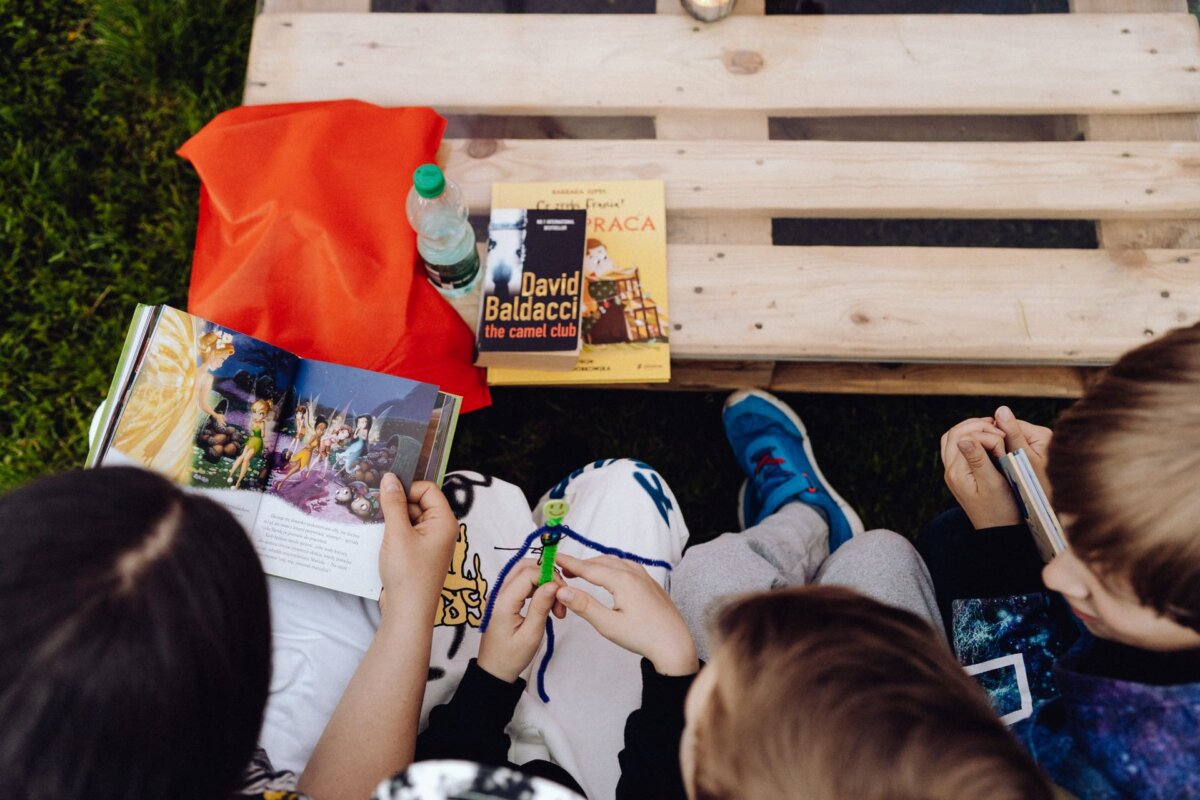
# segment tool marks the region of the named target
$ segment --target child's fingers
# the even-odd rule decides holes
[[[991,490],[1006,484],[1006,481],[989,457],[988,452],[973,439],[964,439],[959,442],[959,448],[962,453],[971,477],[979,488]]]
[[[435,484],[429,481],[417,481],[412,484],[409,492],[408,501],[419,506],[423,519],[452,516],[453,513],[445,496]]]
[[[385,523],[385,535],[411,530],[411,525],[408,510],[408,501],[403,491],[403,487],[398,477],[390,473],[385,473],[381,480],[379,500]]]
[[[567,608],[556,598],[552,610],[552,612],[557,619],[565,619]],[[564,571],[560,569],[556,566],[554,580],[555,585],[561,588],[567,585],[564,579]]]
[[[556,601],[556,595],[560,587],[553,583],[547,583],[537,588],[532,594],[532,599],[524,621],[521,626],[521,633],[524,639],[540,640],[543,633],[546,620]]]
[[[996,413],[997,422],[1004,433],[1006,449],[1010,452],[1014,452],[1019,449],[1030,449],[1029,443],[1019,422],[1007,406],[1001,406]]]
[[[510,615],[515,615],[519,614],[526,600],[535,592],[540,569],[534,560],[526,559],[519,564],[508,576],[500,590],[496,600],[496,610],[503,614]]]
[[[631,573],[625,569],[624,562],[610,556],[600,556],[588,559],[580,559],[560,553],[556,561],[573,575],[605,589],[612,593],[617,586],[627,580]]]
[[[561,602],[570,610],[585,620],[603,634],[611,624],[617,613],[605,606],[586,592],[572,587],[560,587],[557,593],[557,599]]]

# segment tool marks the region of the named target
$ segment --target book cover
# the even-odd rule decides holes
[[[419,478],[441,482],[461,400],[429,384],[331,363],[301,359],[283,349],[169,307],[140,306],[134,315],[110,393],[98,415],[97,434],[87,465],[130,465],[157,471],[187,490],[204,494],[227,508],[249,532],[267,573],[372,598],[379,595],[378,550],[383,528],[378,496],[382,476],[394,472],[406,487]]]
[[[1048,562],[1066,548],[1065,535],[1027,455],[1022,448],[997,459],[997,465],[1008,481],[1016,499],[1019,511],[1035,542],[1044,561]]]
[[[489,368],[488,379],[492,385],[650,383],[670,381],[670,368],[664,188],[662,181],[592,181],[569,183],[494,184],[492,207],[587,211],[587,238],[585,246],[582,332],[583,342],[577,365],[569,372],[500,368]]]
[[[572,370],[578,359],[581,341],[581,307],[586,211],[492,208],[479,314],[476,330],[476,364],[480,366]]]

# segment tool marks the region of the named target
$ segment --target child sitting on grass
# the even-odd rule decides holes
[[[557,601],[592,625],[603,637],[642,658],[642,705],[626,721],[618,799],[764,800],[789,797],[829,800],[959,800],[1038,800],[1052,795],[1040,771],[998,720],[978,686],[959,667],[935,631],[918,616],[835,586],[800,587],[745,596],[723,606],[709,635],[715,657],[702,670],[685,623],[662,586],[640,566],[608,555],[585,559],[559,555],[565,573],[606,591],[614,600],[611,608],[592,594],[557,582],[535,588],[538,574],[531,564],[510,576],[498,605],[514,623],[491,627],[483,636],[479,659],[450,703],[435,710],[417,748],[418,758],[470,758],[494,765],[507,761],[507,717],[479,709],[473,697],[489,706],[504,705],[469,687],[473,681],[497,694],[521,694],[519,678],[540,639],[543,621]],[[604,675],[579,675],[572,692],[600,692]],[[573,782],[538,766],[537,772],[570,786]],[[529,612],[521,625],[520,600],[532,597]]]
[[[688,692],[681,756],[688,797],[694,800],[762,800],[791,797],[830,800],[1037,800],[1051,796],[1047,783],[1034,763],[996,720],[983,695],[950,656],[940,639],[921,618],[840,587],[814,586],[747,595],[721,609],[709,630],[715,654]]]
[[[1200,524],[1200,326],[1177,330],[1124,355],[1058,422],[1055,432],[1017,420],[1005,406],[992,417],[960,422],[942,439],[947,483],[961,506],[932,522],[920,538],[961,663],[994,667],[980,675],[998,708],[1056,783],[1082,797],[1200,797]],[[1006,482],[988,457],[1024,447],[1043,478],[1070,545],[1044,568]]]
[[[512,718],[533,659],[544,647],[544,622],[559,605],[621,650],[641,657],[641,705],[626,721],[617,798],[680,798],[696,760],[677,759],[684,727],[684,701],[701,665],[692,633],[715,602],[729,602],[728,593],[812,582],[848,584],[875,595],[889,606],[834,587],[768,594],[764,604],[792,623],[754,636],[727,652],[744,649],[757,667],[744,675],[718,651],[716,673],[755,684],[760,674],[776,677],[769,699],[747,689],[744,715],[737,706],[696,724],[704,742],[723,741],[718,751],[704,753],[702,767],[725,765],[708,773],[692,797],[926,797],[1035,798],[1048,796],[1038,772],[987,707],[984,696],[959,669],[934,627],[939,621],[929,578],[914,549],[898,535],[883,531],[866,533],[850,506],[830,488],[816,465],[802,423],[786,405],[764,392],[743,392],[730,397],[725,413],[726,429],[748,479],[741,495],[741,517],[751,527],[688,550],[670,578],[670,592],[640,565],[609,555],[586,558],[560,550],[557,560],[568,580],[538,586],[539,572],[532,558],[514,568],[497,592],[494,615],[452,699],[433,710],[417,746],[417,758],[468,758],[494,765],[507,765],[514,750],[507,731],[522,731],[529,723]],[[612,649],[587,644],[586,660],[558,666],[552,710],[564,697],[596,712],[613,704]],[[669,534],[645,499],[632,494],[607,508],[633,512],[623,523],[644,533],[646,552],[661,550],[648,544]],[[821,758],[835,764],[852,757],[856,768],[840,778],[827,768],[803,774]],[[573,787],[574,783],[553,765],[522,763],[523,767]],[[713,682],[711,666],[702,672],[696,689],[704,706]],[[840,725],[841,737],[832,752],[819,744],[830,725]],[[753,747],[745,747],[734,732],[750,728],[764,732]],[[654,474],[661,497],[674,514],[673,496]],[[581,528],[602,530],[606,518],[597,515]],[[907,755],[893,771],[890,757],[899,747]],[[585,750],[588,760],[611,759],[610,753]],[[814,747],[812,758],[792,751],[797,744]],[[555,660],[571,652],[559,642]],[[830,648],[838,655],[822,661],[821,653]],[[741,784],[756,787],[750,795],[737,788]],[[830,556],[831,529],[838,549]],[[683,597],[683,615],[672,600]],[[872,739],[866,730],[887,731]],[[721,636],[737,639],[732,627]]]

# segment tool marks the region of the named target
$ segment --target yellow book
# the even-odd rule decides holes
[[[576,367],[569,372],[504,368],[489,368],[488,378],[490,385],[652,383],[670,381],[669,324],[667,299],[666,228],[663,182],[649,181],[601,181],[558,183],[494,184],[492,194],[492,208],[583,209],[587,211],[587,240],[584,260],[583,323],[583,347]]]

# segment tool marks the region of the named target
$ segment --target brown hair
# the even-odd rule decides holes
[[[1068,533],[1072,549],[1101,573],[1127,578],[1139,601],[1172,620],[1200,631],[1200,324],[1172,332],[1123,355],[1056,424],[1047,467],[1057,511],[1071,518]]]
[[[1045,778],[990,708],[981,689],[967,676],[929,626],[909,612],[887,606],[844,588],[816,585],[751,595],[723,608],[713,625],[717,671],[716,687],[697,722],[694,781],[696,800],[807,798],[826,800],[959,800],[1034,800],[1051,797]]]

